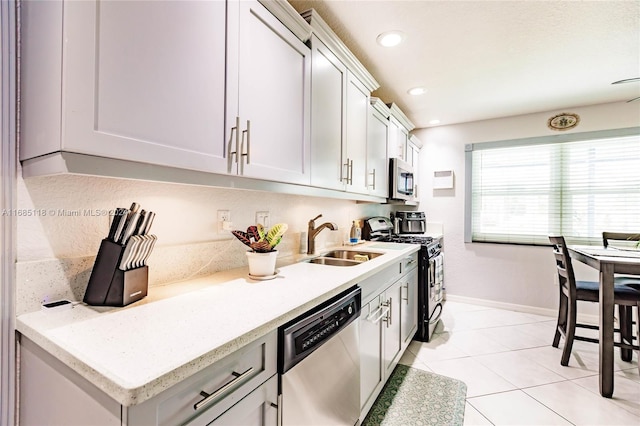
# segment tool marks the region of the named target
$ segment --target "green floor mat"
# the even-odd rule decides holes
[[[363,422],[362,426],[398,426],[443,425],[463,425],[465,402],[467,387],[465,383],[458,380],[398,364]]]

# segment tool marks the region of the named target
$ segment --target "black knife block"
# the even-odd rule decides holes
[[[118,269],[126,247],[104,238],[101,243],[84,297],[83,302],[95,306],[114,306],[121,307],[142,299],[147,295],[148,287],[148,265],[125,271]]]

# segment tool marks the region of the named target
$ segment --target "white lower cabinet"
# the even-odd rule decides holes
[[[253,391],[239,402],[209,424],[218,426],[277,426],[278,420],[278,407],[276,403],[278,396],[278,384],[277,375],[273,377]],[[188,423],[189,426],[194,425],[200,423]]]
[[[417,330],[417,323],[418,319],[417,310],[418,306],[417,301],[417,294],[418,272],[417,267],[408,273],[401,281],[400,296],[400,311],[401,315],[400,322],[401,344],[403,349],[407,347],[411,341]]]
[[[361,406],[360,421],[364,419],[410,342],[417,328],[417,252],[359,284],[363,292],[363,306],[360,320]]]
[[[361,411],[367,412],[370,408],[384,384],[384,378],[381,353],[383,332],[382,333],[383,319],[388,315],[388,308],[382,307],[382,296],[378,295],[366,305],[362,307],[360,323],[360,378]],[[361,416],[361,421],[365,418]]]
[[[384,338],[383,353],[385,377],[389,377],[396,365],[401,355],[400,311],[401,306],[400,301],[401,285],[402,281],[397,281],[384,292],[384,299],[383,306],[388,307],[389,309],[387,316],[384,320],[385,321],[384,330]]]
[[[277,425],[277,334],[275,330],[266,336],[244,347],[146,401],[134,406],[122,406],[61,362],[24,337],[20,338],[20,426],[52,424],[130,425],[169,425],[186,424],[193,426],[213,424],[218,425]]]

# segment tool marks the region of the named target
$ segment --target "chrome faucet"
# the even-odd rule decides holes
[[[316,228],[315,226],[315,222],[318,218],[322,217],[322,213],[315,218],[310,220],[308,224],[308,243],[307,245],[308,249],[307,254],[314,254],[315,250],[315,238],[323,229],[327,228],[331,230],[337,230],[338,228],[336,224],[330,222],[326,222]]]

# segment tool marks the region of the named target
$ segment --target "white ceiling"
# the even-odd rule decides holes
[[[395,102],[418,128],[429,127],[431,119],[441,119],[441,125],[546,111],[569,112],[573,107],[628,100],[640,96],[640,82],[611,86],[613,81],[640,76],[640,1],[464,1],[390,0],[382,1],[360,0],[288,0],[300,12],[313,7],[379,82],[381,86],[374,94],[387,103]],[[375,44],[377,35],[388,30],[402,30],[406,36],[404,43],[394,48],[385,48]],[[407,89],[422,85],[429,91],[421,96],[407,95]]]

